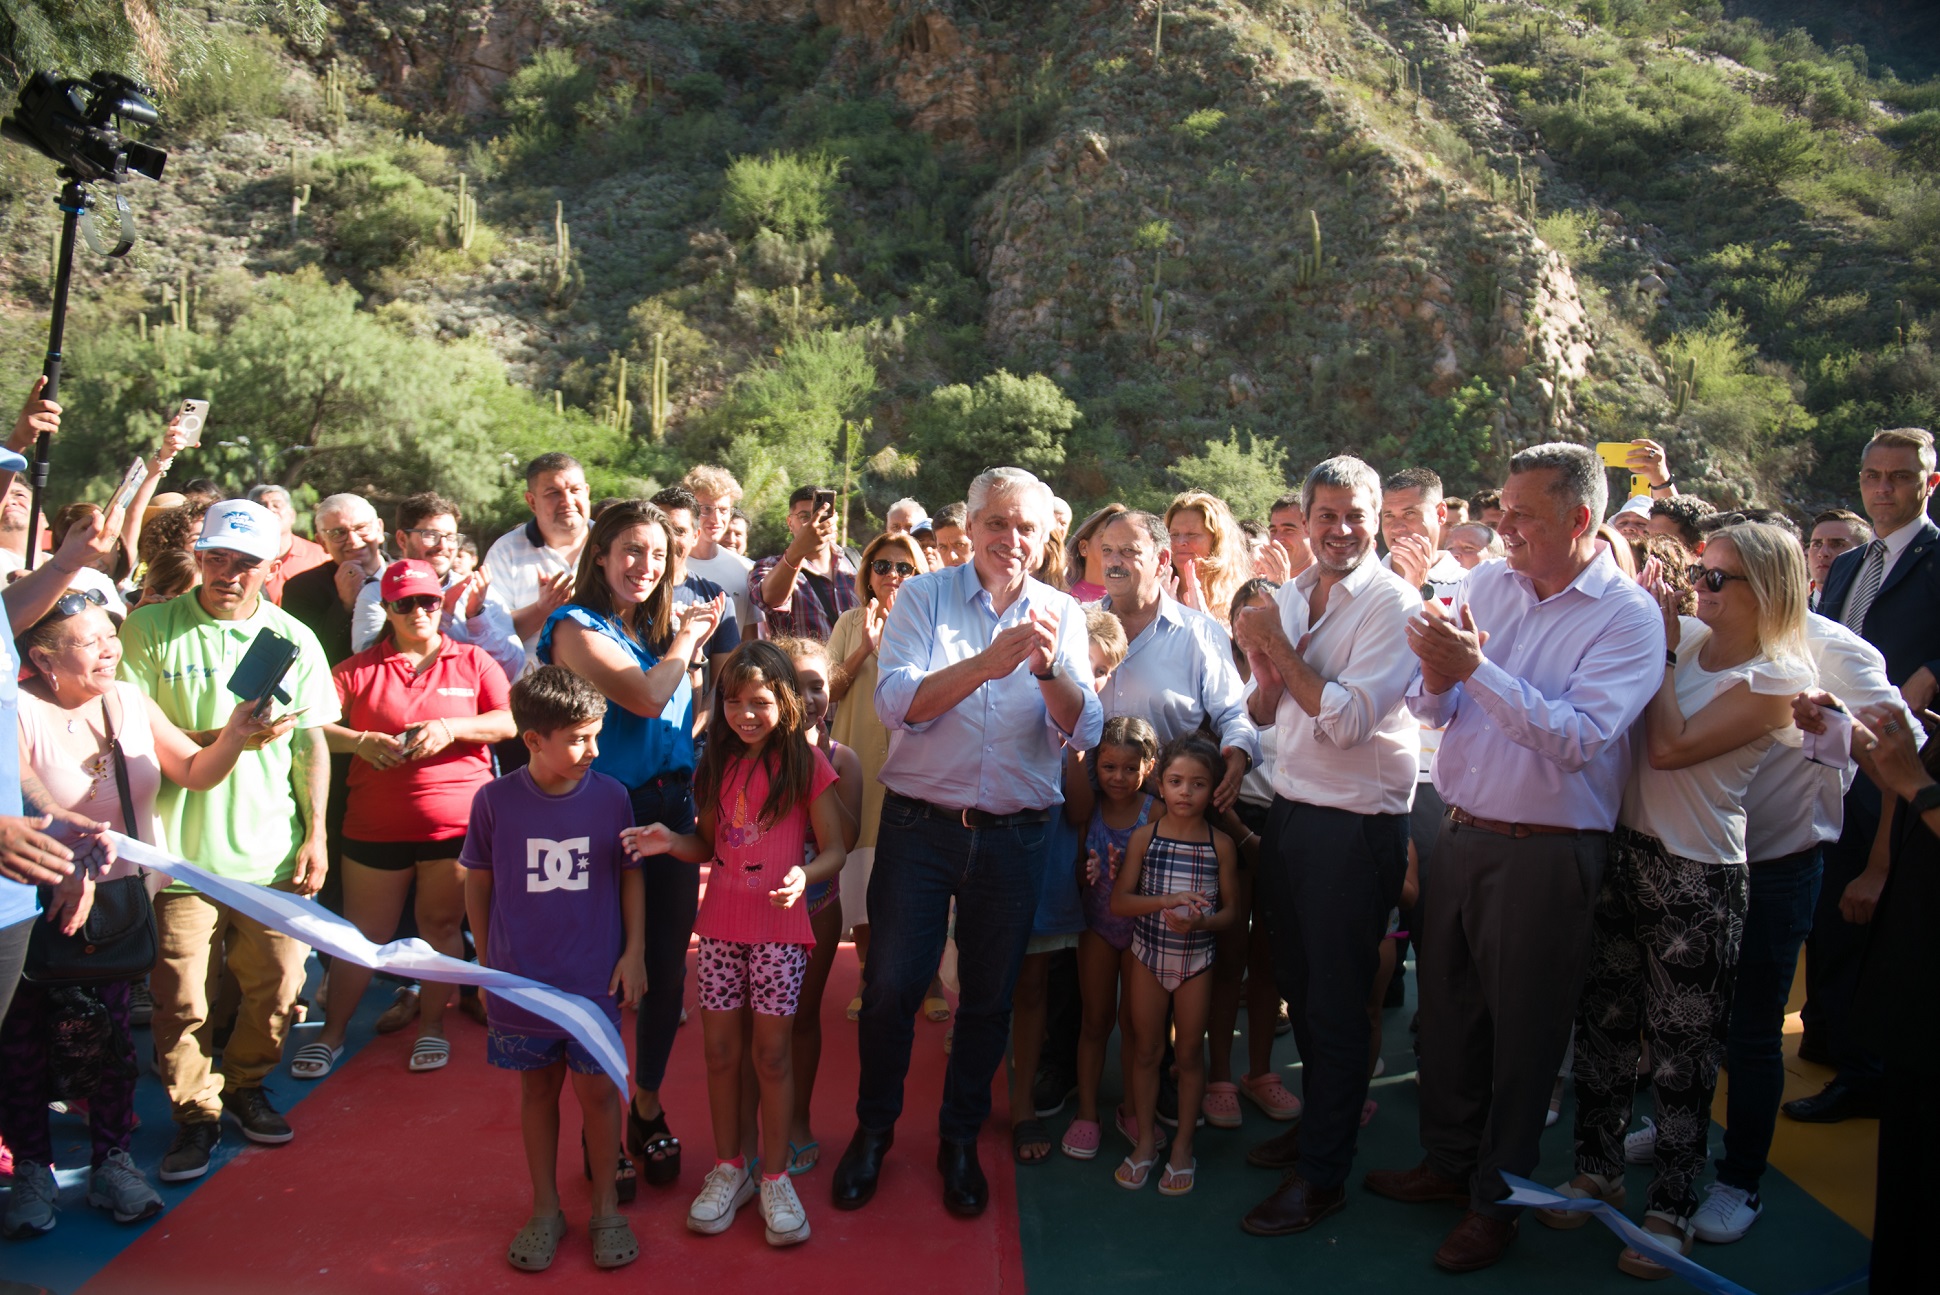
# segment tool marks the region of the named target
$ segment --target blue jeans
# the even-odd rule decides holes
[[[1765,1169],[1784,1088],[1782,1037],[1785,1009],[1802,945],[1813,926],[1823,867],[1821,848],[1816,846],[1809,851],[1749,865],[1749,907],[1742,940],[1727,1040],[1726,1064],[1730,1075],[1723,1157],[1716,1172],[1719,1182],[1755,1194]]]
[[[667,1063],[678,1031],[686,971],[685,958],[696,916],[699,886],[699,865],[663,855],[642,860],[646,913],[644,936],[647,988],[637,1008],[634,1085],[645,1092],[658,1092],[664,1080]],[[691,833],[695,827],[695,812],[690,777],[683,773],[655,780],[629,791],[636,826],[662,822],[676,833]]]
[[[941,1136],[949,1142],[973,1143],[991,1110],[991,1084],[1006,1055],[1013,993],[1032,930],[1049,840],[1049,822],[976,830],[931,815],[893,794],[885,802],[868,896],[871,936],[859,1022],[860,1081],[856,1111],[861,1127],[878,1133],[892,1129],[901,1114],[916,1015],[941,958],[949,929],[951,900],[955,900],[960,996],[939,1124]]]

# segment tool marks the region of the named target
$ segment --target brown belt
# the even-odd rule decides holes
[[[1447,816],[1459,825],[1477,828],[1508,837],[1520,839],[1536,835],[1582,835],[1581,829],[1539,824],[1513,823],[1479,817],[1457,806],[1447,806]]]

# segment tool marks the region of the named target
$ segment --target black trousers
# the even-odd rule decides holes
[[[1876,1090],[1883,1068],[1879,1058],[1858,1038],[1852,1024],[1861,966],[1872,929],[1847,922],[1838,907],[1846,886],[1865,870],[1878,823],[1879,795],[1860,775],[1845,798],[1844,826],[1840,839],[1823,847],[1824,868],[1812,930],[1806,942],[1806,999],[1800,1012],[1804,1035],[1827,1051],[1840,1081],[1865,1093]]]
[[[1390,912],[1397,905],[1406,867],[1409,816],[1356,813],[1275,798],[1264,837],[1255,895],[1268,922],[1278,989],[1286,1000],[1303,1067],[1304,1111],[1298,1172],[1322,1190],[1341,1186],[1351,1168],[1369,1079],[1370,1024],[1367,1007]]]
[[[1940,1184],[1932,1170],[1940,1154],[1940,1112],[1934,1105],[1933,1094],[1940,1081],[1940,1072],[1900,1063],[1896,1058],[1886,1066],[1879,1088],[1880,1111],[1876,1203],[1871,1259],[1871,1291],[1883,1295],[1929,1290],[1932,1279],[1933,1222],[1940,1209]]]
[[[1594,909],[1608,853],[1608,834],[1540,835],[1515,839],[1444,819],[1432,869],[1424,873],[1418,913],[1422,935],[1418,956],[1421,1135],[1429,1167],[1442,1177],[1470,1183],[1472,1209],[1492,1218],[1513,1220],[1519,1209],[1498,1203],[1510,1192],[1501,1174],[1530,1175],[1538,1161],[1552,1088],[1567,1046],[1589,956]]]

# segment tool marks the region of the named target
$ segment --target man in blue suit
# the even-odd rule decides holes
[[[1924,429],[1906,428],[1877,432],[1863,452],[1860,477],[1863,506],[1875,529],[1875,538],[1864,547],[1841,554],[1827,575],[1819,612],[1855,631],[1883,653],[1889,679],[1916,713],[1933,706],[1940,669],[1940,529],[1927,515],[1928,502],[1940,480],[1933,436]],[[1849,1026],[1866,929],[1885,882],[1887,859],[1869,860],[1882,809],[1879,789],[1861,775],[1847,797],[1844,829],[1840,840],[1826,849],[1824,878],[1807,953],[1807,999],[1802,1015],[1805,1032],[1801,1054],[1834,1065],[1839,1073],[1820,1093],[1787,1103],[1783,1109],[1794,1120],[1825,1123],[1875,1115],[1880,1062],[1853,1041]]]

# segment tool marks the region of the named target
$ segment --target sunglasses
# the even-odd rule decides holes
[[[919,573],[917,569],[912,563],[887,560],[878,558],[870,563],[871,570],[875,575],[886,577],[893,573],[907,578]]]
[[[1700,565],[1695,565],[1690,568],[1688,573],[1694,586],[1715,594],[1721,592],[1728,581],[1749,581],[1747,576],[1728,574],[1717,568],[1705,568]]]
[[[82,612],[90,605],[98,608],[107,606],[107,599],[103,592],[97,589],[71,590],[61,595],[54,604],[54,612],[61,617],[71,617]]]
[[[407,615],[420,611],[432,611],[442,607],[441,597],[427,594],[407,597],[391,601],[387,605],[391,612],[401,615]]]

